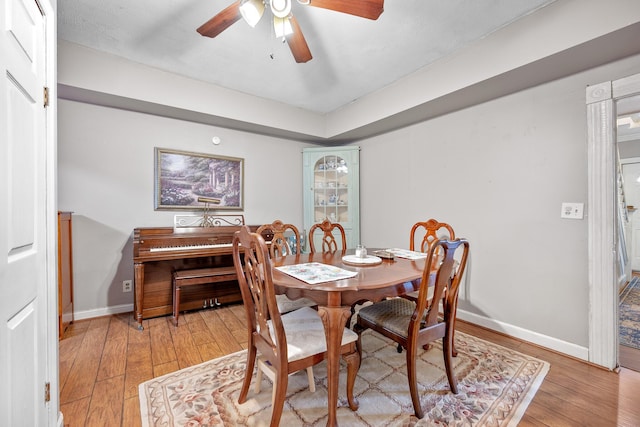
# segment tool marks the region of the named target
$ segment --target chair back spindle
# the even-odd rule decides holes
[[[445,318],[448,310],[455,308],[460,281],[466,265],[469,242],[463,239],[456,240],[436,240],[431,243],[423,274],[416,304],[416,309],[412,319],[420,319],[420,323],[424,319],[424,324],[431,325],[438,322],[438,313],[440,301],[442,300]],[[430,295],[428,286],[422,286],[423,283],[429,283],[429,276],[435,271],[435,276],[433,294]],[[456,252],[461,252],[460,260],[455,259]]]

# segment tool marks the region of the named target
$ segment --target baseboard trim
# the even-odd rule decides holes
[[[462,310],[458,308],[457,317],[461,320],[481,326],[503,334],[547,348],[585,361],[589,361],[589,353],[588,348],[547,336],[506,323],[502,322]]]
[[[82,311],[74,311],[74,320],[82,320],[99,317],[122,313],[131,312],[134,310],[133,304],[121,304],[123,305],[112,306]]]

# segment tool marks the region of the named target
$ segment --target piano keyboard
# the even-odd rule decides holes
[[[202,249],[221,248],[232,247],[232,243],[224,243],[222,244],[212,244],[198,245],[176,246],[158,247],[150,248],[149,251],[152,252],[177,251],[184,250],[197,250]]]

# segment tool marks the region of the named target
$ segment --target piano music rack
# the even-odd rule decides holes
[[[181,215],[179,214],[174,216],[174,228],[177,231],[182,228],[201,227],[238,226],[245,225],[244,216],[241,214],[221,214],[213,215],[206,213],[202,215]]]

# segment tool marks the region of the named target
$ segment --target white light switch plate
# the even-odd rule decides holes
[[[564,202],[563,204],[562,202],[561,218],[576,219],[583,219],[583,215],[584,205],[583,203],[572,203]]]

